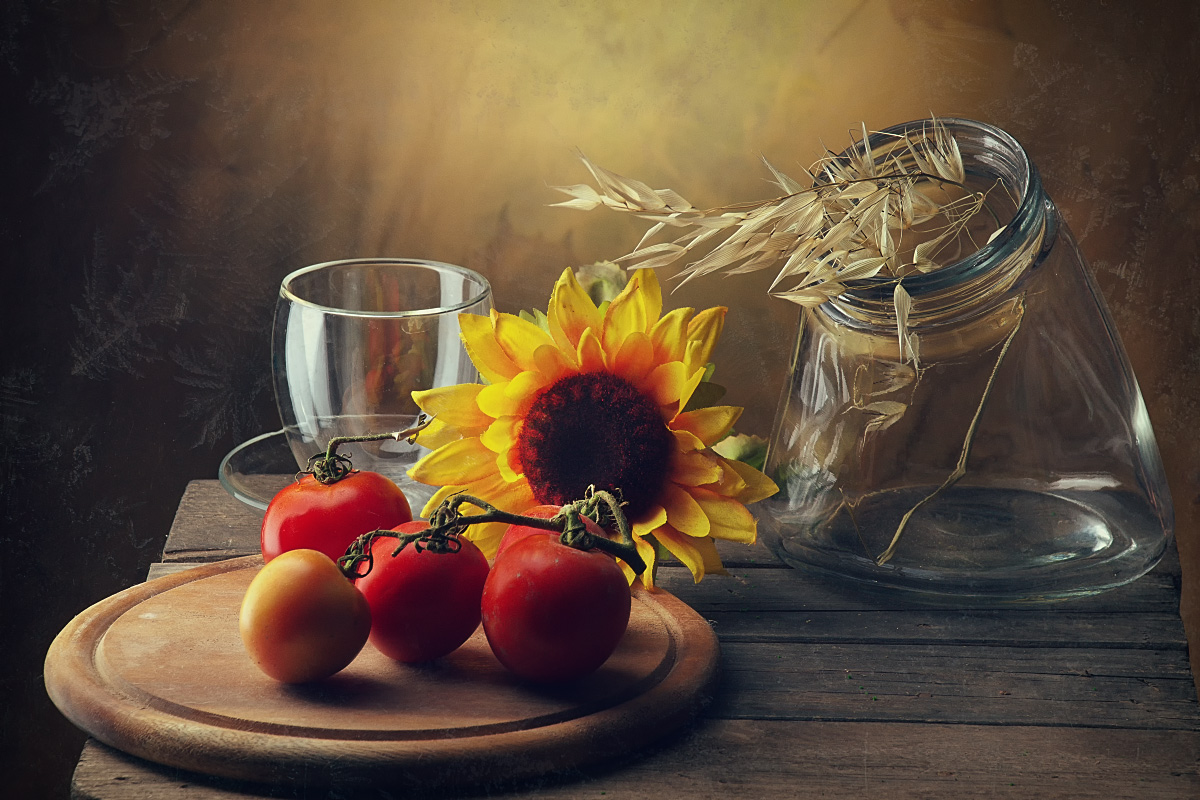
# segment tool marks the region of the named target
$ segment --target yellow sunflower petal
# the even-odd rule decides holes
[[[667,514],[667,524],[682,533],[695,537],[702,537],[708,535],[710,530],[710,522],[703,509],[693,496],[686,490],[672,483],[668,483],[660,493],[660,498]]]
[[[436,449],[453,441],[463,438],[463,429],[448,425],[439,419],[434,419],[425,428],[421,430],[416,439],[417,444],[430,449]]]
[[[640,332],[634,332],[625,338],[618,350],[612,364],[613,372],[636,385],[655,367],[656,363],[653,346],[648,335]]]
[[[653,505],[640,515],[638,519],[630,520],[632,531],[635,536],[646,536],[651,534],[659,527],[667,523],[666,510],[660,505]]]
[[[728,466],[735,471],[746,485],[745,489],[737,493],[736,499],[744,504],[752,503],[772,496],[778,492],[778,487],[772,479],[762,472],[747,464],[736,461],[727,461]]]
[[[676,483],[685,486],[698,486],[715,483],[721,480],[724,473],[721,463],[716,460],[720,457],[700,451],[678,451],[673,452],[670,479]]]
[[[519,462],[518,451],[514,448],[509,449],[498,453],[496,457],[496,467],[499,474],[506,482],[515,482],[521,479],[523,476],[522,468]]]
[[[478,394],[476,400],[478,406],[483,413],[495,419],[516,415],[522,398],[511,396],[508,391],[509,385],[508,381],[485,385]]]
[[[431,485],[462,484],[474,481],[487,476],[495,471],[494,464],[495,454],[484,446],[478,437],[472,437],[451,442],[431,452],[409,469],[408,475],[415,480]]]
[[[493,315],[495,339],[499,346],[517,366],[524,370],[537,369],[535,354],[540,347],[554,344],[549,334],[533,323],[512,314],[495,312]]]
[[[458,316],[461,332],[461,338],[469,357],[482,376],[490,383],[506,381],[518,373],[520,369],[496,341],[492,318],[465,313]]]
[[[719,480],[704,487],[728,497],[739,498],[749,487],[738,471],[732,467],[732,461],[715,455],[721,468],[721,476]]]
[[[544,345],[536,350],[534,354],[537,370],[545,377],[548,384],[555,382],[570,373],[578,370],[574,348],[564,351],[555,345]]]
[[[636,536],[634,540],[637,551],[642,558],[646,567],[640,576],[643,584],[647,589],[654,590],[653,578],[656,555],[654,546],[649,542]],[[627,580],[631,585],[639,576],[624,561],[617,560],[625,575]]]
[[[509,382],[504,393],[517,404],[513,413],[524,414],[537,395],[548,383],[544,375],[536,371],[528,371],[518,375]]]
[[[527,480],[523,478],[512,482],[504,480],[498,473],[494,473],[489,477],[477,482],[471,491],[465,492],[491,503],[503,510],[515,513],[520,513],[537,504],[533,496],[532,490]]]
[[[713,351],[722,331],[727,308],[723,307],[713,307],[697,313],[689,322],[687,337],[691,345],[699,342],[698,346],[688,346],[685,361],[690,372],[704,367],[711,359]]]
[[[682,362],[667,362],[654,368],[639,385],[640,389],[652,399],[658,406],[669,406],[679,403],[680,398],[688,383],[688,375]]]
[[[578,360],[580,373],[606,371],[606,359],[602,344],[591,328],[583,331],[578,344]]]
[[[662,307],[661,291],[657,277],[653,270],[641,269],[636,271],[622,291],[611,302],[605,312],[601,333],[601,339],[609,353],[615,353],[626,337],[635,332],[647,333],[658,320]]]
[[[578,282],[570,268],[564,270],[553,289],[548,307],[547,318],[551,335],[560,348],[571,351],[576,348],[584,331],[589,328],[599,330],[602,322],[602,318],[596,306]]]
[[[727,574],[712,539],[691,537],[665,526],[656,533],[656,538],[670,553],[681,561],[689,570],[697,584],[706,574]]]
[[[686,430],[692,433],[706,445],[710,446],[726,436],[743,411],[742,407],[728,406],[714,406],[677,414],[670,426],[676,430]]]
[[[647,323],[643,330],[649,331],[652,325],[660,318],[662,311],[662,297],[660,284],[655,269],[637,269],[633,275],[633,280],[641,280],[641,286],[642,302],[644,306]]]
[[[679,308],[671,311],[655,323],[650,332],[650,337],[654,347],[656,361],[660,362],[677,361],[683,360],[687,341],[687,327],[694,310],[690,308]]]
[[[488,426],[491,422],[491,418],[482,413],[475,402],[483,384],[459,384],[426,390],[412,391],[412,398],[422,410],[435,417],[439,422],[459,428],[471,429]]]
[[[676,410],[681,410],[686,407],[696,389],[703,380],[705,369],[701,368],[692,373],[685,383],[681,391],[678,405]]]
[[[500,453],[513,447],[516,443],[522,420],[514,415],[494,420],[490,426],[479,437],[483,445],[494,453]]]
[[[697,503],[703,510],[711,525],[710,537],[752,544],[756,539],[757,528],[755,519],[741,502],[703,489],[695,489],[692,494]]]
[[[679,452],[686,452],[699,450],[703,450],[706,446],[696,435],[686,430],[671,429],[671,432],[675,439],[677,448]]]

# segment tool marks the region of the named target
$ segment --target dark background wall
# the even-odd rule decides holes
[[[279,426],[270,388],[268,332],[276,288],[285,273],[312,262],[357,255],[409,255],[466,264],[489,275],[504,311],[540,305],[560,269],[626,253],[642,230],[630,220],[546,208],[559,198],[546,186],[584,180],[574,147],[603,165],[708,205],[767,196],[760,153],[786,168],[815,160],[824,144],[839,150],[862,120],[872,129],[933,114],[979,118],[1009,130],[1026,144],[1100,280],[1143,386],[1175,496],[1185,574],[1184,618],[1194,642],[1200,628],[1195,502],[1200,494],[1200,280],[1196,279],[1200,225],[1200,7],[1188,2],[1115,3],[996,0],[856,0],[852,2],[459,2],[159,0],[9,0],[0,6],[0,508],[1,773],[13,796],[64,796],[83,737],[56,713],[41,687],[41,661],[52,636],[79,610],[138,579],[160,551],[185,482],[214,476],[220,459],[236,443]],[[749,428],[767,432],[790,346],[795,310],[764,295],[765,277],[692,283],[670,302],[734,307],[717,359]]]

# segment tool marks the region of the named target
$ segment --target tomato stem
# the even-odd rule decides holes
[[[481,499],[465,494],[454,495],[446,500],[433,514],[430,526],[435,527],[454,525],[464,527],[474,524],[496,522],[526,526],[560,533],[560,542],[564,545],[583,550],[598,549],[623,561],[638,575],[645,571],[646,565],[639,553],[632,537],[632,530],[617,498],[611,492],[589,489],[586,498],[562,506],[558,514],[549,519],[506,512]],[[614,540],[588,532],[583,521],[585,515],[604,527],[615,523],[618,539]],[[482,514],[462,515],[458,509],[465,502],[484,510]]]
[[[319,453],[309,458],[305,474],[311,474],[319,482],[325,485],[329,485],[341,480],[354,471],[351,457],[335,452],[340,445],[349,443],[392,440],[398,441],[407,440],[411,445],[419,433],[433,421],[433,416],[419,415],[416,426],[400,431],[382,433],[335,437],[330,440],[324,453]]]
[[[457,494],[444,501],[431,515],[428,528],[415,532],[403,533],[393,530],[374,530],[358,536],[337,563],[349,580],[363,577],[373,569],[372,548],[375,540],[382,537],[395,538],[399,543],[392,555],[396,555],[409,544],[436,552],[456,552],[461,545],[458,537],[471,525],[494,522],[526,526],[559,533],[561,544],[581,550],[598,549],[623,561],[639,576],[647,568],[633,539],[631,526],[621,508],[621,501],[611,492],[589,488],[585,498],[564,505],[554,517],[548,519],[506,512],[479,498],[464,494]],[[617,540],[591,534],[582,520],[585,516],[605,528],[616,527]],[[465,502],[482,509],[482,513],[462,514],[459,509]]]
[[[337,560],[337,564],[347,578],[352,580],[366,576],[373,569],[373,545],[378,538],[392,538],[397,540],[398,544],[392,552],[392,557],[396,556],[406,547],[411,544],[419,551],[426,550],[437,553],[455,553],[462,547],[458,536],[466,527],[461,525],[452,527],[429,527],[419,531],[403,533],[395,530],[381,529],[367,532],[357,537],[344,554]],[[365,569],[361,568],[365,562]]]

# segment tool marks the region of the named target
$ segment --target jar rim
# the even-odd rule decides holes
[[[1008,132],[987,123],[961,118],[938,118],[937,122],[945,127],[958,140],[961,150],[965,142],[969,147],[978,141],[978,152],[971,148],[972,159],[963,159],[969,174],[981,174],[978,169],[971,171],[970,164],[985,163],[995,171],[988,177],[1012,178],[1009,188],[1020,195],[1014,213],[992,239],[967,256],[930,272],[906,276],[899,281],[913,299],[953,287],[976,278],[1003,263],[1005,256],[1037,229],[1044,214],[1044,194],[1039,174],[1023,146]],[[896,277],[878,277],[847,281],[847,292],[833,301],[848,297],[864,301],[890,300],[897,284]],[[870,134],[868,140],[872,148],[891,142],[897,137],[929,128],[930,119],[908,121]],[[850,156],[851,148],[839,155]],[[978,160],[983,153],[991,158]]]

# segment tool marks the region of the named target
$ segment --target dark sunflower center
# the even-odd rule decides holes
[[[565,377],[541,393],[528,411],[517,446],[522,469],[538,502],[560,505],[583,497],[588,487],[618,491],[627,504],[626,515],[635,518],[655,501],[668,474],[672,438],[655,404],[624,379],[605,373],[587,373]]]

